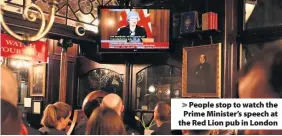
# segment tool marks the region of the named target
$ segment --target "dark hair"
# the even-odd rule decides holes
[[[156,108],[157,106],[156,112],[157,116],[156,114],[156,119],[158,119],[163,122],[168,121],[171,119],[171,109],[169,105],[167,103],[163,102],[159,102],[158,104],[157,102]]]
[[[241,71],[240,76],[240,77],[244,77],[245,76],[250,72],[253,67],[257,66],[264,69],[266,73],[265,78],[267,79],[268,83],[273,90],[275,92],[279,94],[281,99],[282,97],[282,86],[281,82],[282,78],[282,48],[278,46],[272,46],[264,49],[258,54],[251,58]]]
[[[84,112],[87,117],[87,118],[91,118],[90,117],[93,111],[94,110],[98,107],[100,106],[100,102],[96,99],[93,99],[89,101],[85,104],[83,111],[84,109]]]
[[[188,130],[188,135],[206,135],[210,134],[212,130]]]
[[[72,110],[71,106],[63,102],[57,102],[54,104],[50,104],[45,108],[41,122],[42,125],[50,128],[55,128],[57,125],[58,120],[61,118],[67,118]]]
[[[13,105],[7,101],[2,99],[1,100],[1,135],[19,135],[21,132],[21,127],[22,123],[21,119],[22,119],[20,114],[19,113],[18,109]]]
[[[124,135],[126,134],[124,124],[121,118],[115,110],[109,108],[97,107],[91,115],[87,123],[86,132],[85,134],[88,135]]]

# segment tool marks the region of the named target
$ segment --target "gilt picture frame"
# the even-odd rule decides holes
[[[221,96],[221,60],[222,62],[221,53],[221,43],[216,44],[204,45],[199,46],[189,47],[184,47],[183,49],[182,72],[182,97],[191,97],[198,98],[196,97],[205,98],[220,98]]]
[[[31,75],[30,78],[30,96],[38,96],[45,97],[46,81],[46,65],[47,67],[46,63],[39,63],[41,64],[36,64],[32,66],[30,74]]]

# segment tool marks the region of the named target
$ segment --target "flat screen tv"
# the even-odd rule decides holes
[[[110,7],[99,7],[99,17],[100,21],[99,26],[99,32],[100,36],[99,45],[100,52],[143,52],[168,51],[170,44],[170,35],[171,15],[170,9],[142,8],[132,8]]]

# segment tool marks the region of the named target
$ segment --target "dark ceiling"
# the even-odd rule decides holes
[[[208,11],[211,6],[216,3],[221,3],[224,1],[222,0],[212,0],[212,3],[211,0],[119,0],[120,4],[120,6],[128,6],[128,4],[135,6],[144,6],[161,7],[168,7],[180,12],[185,11],[197,10],[201,9],[205,9]]]

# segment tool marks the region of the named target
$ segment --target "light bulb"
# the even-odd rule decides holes
[[[155,92],[156,89],[155,88],[152,84],[148,89],[150,93],[151,91],[151,93]]]
[[[169,96],[170,94],[170,90],[169,88],[166,92],[166,95]]]

